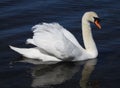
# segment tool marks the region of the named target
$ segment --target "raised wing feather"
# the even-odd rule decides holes
[[[82,51],[83,49],[80,45],[76,39],[73,34],[72,34],[67,30],[62,30],[64,34],[65,37],[69,40],[75,45],[81,49]]]
[[[35,25],[32,29],[33,29],[34,36],[33,37],[34,44],[41,49],[51,55],[55,55],[54,56],[61,59],[66,58],[77,56],[76,54],[78,54],[78,51],[80,55],[80,52],[78,48],[79,45],[76,43],[78,43],[77,41],[72,34],[70,36],[70,33],[65,29],[57,23],[53,23],[47,24],[49,23],[44,23],[42,24]]]

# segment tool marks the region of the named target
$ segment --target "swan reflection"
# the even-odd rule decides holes
[[[94,69],[97,62],[97,59],[91,59],[93,60],[89,60],[85,62],[84,67],[82,71],[80,82],[80,87],[83,88],[87,88],[87,84],[89,80],[89,78]]]
[[[53,64],[49,64],[52,62],[49,63],[43,64],[42,63],[38,65],[33,68],[32,73],[33,78],[32,85],[30,86],[35,87],[37,87],[46,86],[60,84],[66,81],[67,80],[71,79],[75,74],[76,73],[80,71],[80,69],[82,69],[82,73],[79,75],[81,75],[80,82],[80,86],[81,88],[85,88],[87,87],[87,83],[91,74],[94,69],[95,64],[96,66],[97,59],[93,59],[91,60],[76,62],[59,62],[59,63],[57,62]],[[82,67],[83,64],[83,69]]]

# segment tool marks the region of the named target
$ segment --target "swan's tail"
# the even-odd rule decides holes
[[[29,48],[19,48],[9,45],[10,48],[20,54],[24,56],[25,57],[33,59],[38,59],[44,61],[60,61],[62,60],[55,58],[57,57],[53,57],[49,55],[42,54],[38,48],[37,47],[31,48],[27,49]]]
[[[28,48],[30,49],[24,48],[19,48],[9,45],[10,48],[20,54],[24,56],[25,57],[35,59],[39,58],[40,51],[36,48]]]

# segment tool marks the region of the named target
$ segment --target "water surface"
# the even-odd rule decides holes
[[[31,27],[35,25],[36,24],[44,22],[57,22],[74,34],[76,38],[77,38],[81,45],[83,45],[81,31],[81,19],[84,12],[89,11],[93,11],[97,12],[102,20],[101,22],[102,28],[102,30],[98,30],[94,25],[92,25],[94,38],[96,42],[99,53],[99,55],[97,59],[97,63],[94,70],[90,75],[88,80],[88,84],[89,88],[102,88],[118,88],[120,87],[119,83],[120,83],[120,48],[120,22],[119,18],[120,12],[120,1],[118,0],[91,0],[93,1],[87,0],[33,0],[1,0],[0,3],[0,42],[1,40],[0,49],[0,88],[12,88],[16,87],[23,88],[37,87],[32,85],[43,84],[41,83],[37,83],[36,79],[34,78],[42,79],[41,76],[44,79],[48,77],[48,72],[52,75],[51,77],[55,78],[54,74],[60,75],[57,73],[59,73],[63,74],[58,78],[62,80],[57,81],[55,77],[56,82],[55,84],[55,81],[51,81],[52,86],[44,86],[44,88],[80,88],[80,79],[82,79],[82,72],[84,72],[84,67],[85,63],[83,63],[82,66],[80,61],[79,65],[75,63],[60,63],[53,65],[40,65],[41,67],[32,65],[32,64],[15,62],[22,59],[23,57],[15,52],[9,49],[8,45],[13,45],[19,47],[31,47],[26,45],[25,44],[25,40],[28,38],[32,37],[32,34]],[[42,68],[42,73],[38,72],[39,71],[34,69],[38,68],[41,70]],[[45,82],[46,80],[45,79],[43,83],[50,84],[50,82]],[[38,74],[33,76],[33,73],[36,73],[36,70]],[[65,68],[65,70],[63,71],[58,69],[62,69]],[[50,67],[54,67],[53,71]]]

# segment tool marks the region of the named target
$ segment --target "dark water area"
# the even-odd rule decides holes
[[[91,0],[93,1],[87,0],[0,0],[0,56],[0,88],[16,88],[14,87],[23,88],[120,88],[120,18],[119,20],[120,12],[120,0]],[[51,22],[57,22],[74,34],[77,39],[83,47],[81,31],[81,21],[82,15],[87,11],[93,11],[97,12],[102,20],[101,23],[103,29],[99,30],[93,25],[92,26],[94,39],[95,39],[99,53],[97,60],[97,64],[96,61],[90,61],[69,63],[59,62],[61,63],[50,64],[44,65],[46,64],[37,65],[37,66],[29,63],[15,62],[22,59],[23,57],[15,52],[9,49],[8,45],[13,45],[19,47],[31,47],[25,44],[25,39],[32,37],[31,27],[39,23],[46,22],[50,23]],[[88,81],[87,87],[83,86]]]

